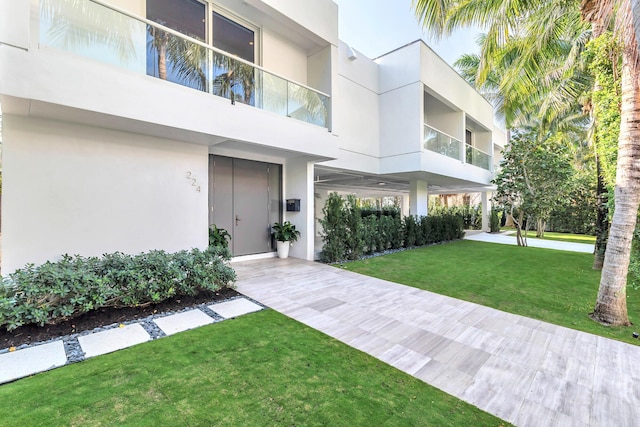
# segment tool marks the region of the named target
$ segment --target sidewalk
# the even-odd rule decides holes
[[[637,426],[640,421],[640,347],[569,329],[406,286],[361,275],[322,264],[293,259],[270,259],[233,264],[238,274],[238,291],[286,315],[387,363],[446,392],[519,426]]]
[[[587,253],[594,253],[594,244],[589,244],[577,243],[538,239],[530,236],[527,240],[528,246],[533,247],[576,252]],[[467,233],[464,238],[466,240],[513,245],[517,245],[516,235],[506,235],[510,232],[504,232],[495,234],[486,232],[465,232]]]

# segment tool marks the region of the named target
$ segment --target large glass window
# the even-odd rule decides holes
[[[217,95],[253,105],[255,101],[255,71],[252,67],[232,58],[236,57],[255,63],[255,31],[232,20],[218,12],[212,12],[211,19],[207,22],[207,4],[197,0],[147,0],[147,18],[169,28],[203,42],[211,43],[215,47],[229,53],[231,57],[210,52],[203,46],[148,25],[147,44],[147,74],[163,79],[204,91],[210,91]]]
[[[216,12],[213,12],[212,28],[213,46],[230,54],[230,56],[218,54],[213,54],[212,82],[211,89],[214,94],[230,99],[234,102],[240,102],[250,105],[256,105],[257,73],[254,67],[234,58],[240,58],[250,62],[254,62],[255,56],[255,32],[248,28]]]
[[[158,23],[184,34],[201,41],[206,41],[206,24],[205,20],[206,14],[206,9],[205,4],[195,0],[147,0],[147,19]]]
[[[254,31],[233,21],[215,11],[213,14],[213,46],[218,48],[243,59],[251,62],[255,62],[255,36]]]
[[[207,58],[207,49],[201,45],[189,41],[152,26],[147,27],[147,74],[163,79],[204,91],[208,91]],[[206,8],[205,4],[195,0],[147,0],[147,18],[200,41],[206,42]]]

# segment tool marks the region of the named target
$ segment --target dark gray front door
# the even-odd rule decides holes
[[[272,250],[272,243],[270,233],[271,224],[280,219],[280,178],[281,170],[279,165],[212,155],[210,159],[210,212],[209,217],[211,223],[227,230],[232,236],[230,247],[234,256],[267,252]]]

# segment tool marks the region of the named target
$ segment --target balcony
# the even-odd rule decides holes
[[[466,163],[491,171],[491,156],[488,154],[468,144],[465,144],[465,157]]]
[[[323,127],[328,128],[330,96],[299,83],[293,82],[205,43],[164,26],[103,4],[96,0],[40,0],[40,45],[54,47],[110,64],[120,68],[155,77],[229,100],[231,104],[240,103]]]
[[[424,135],[424,148],[426,149],[457,160],[461,159],[462,142],[459,140],[441,132],[427,125],[424,125],[425,130]]]

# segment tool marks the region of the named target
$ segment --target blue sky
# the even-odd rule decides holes
[[[465,53],[477,53],[475,39],[478,33],[478,29],[467,29],[458,31],[450,37],[441,40],[436,42],[423,32],[411,7],[411,0],[333,0],[339,7],[339,33],[340,39],[365,55],[373,58],[418,39],[422,38],[446,61],[451,64]]]

